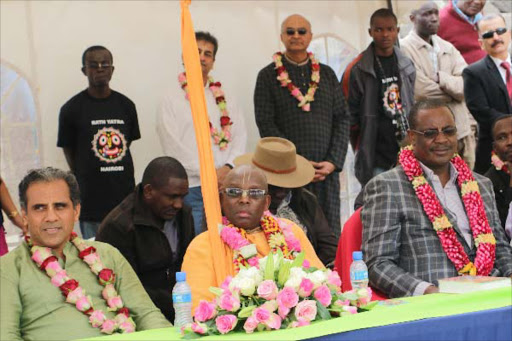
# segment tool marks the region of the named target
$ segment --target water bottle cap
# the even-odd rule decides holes
[[[363,258],[362,251],[354,251],[353,254],[353,260],[357,261],[358,260],[362,260]]]
[[[175,277],[176,275],[176,281],[178,282],[182,282],[186,281],[186,273],[184,272],[176,272]]]

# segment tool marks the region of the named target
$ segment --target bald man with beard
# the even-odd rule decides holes
[[[307,237],[300,227],[288,220],[270,216],[267,211],[270,204],[270,199],[266,177],[261,171],[250,165],[243,165],[234,168],[225,177],[220,194],[220,198],[225,226],[237,227],[243,237],[250,243],[255,245],[258,258],[266,257],[271,250],[265,234],[263,224],[267,222],[271,222],[275,219],[281,230],[290,230],[300,244],[301,251],[305,252],[305,259],[309,261],[310,265],[317,268],[323,268],[324,266],[317,256]],[[208,290],[212,286],[216,286],[213,256],[214,251],[211,247],[208,231],[196,237],[189,246],[185,255],[182,270],[187,273],[187,281],[192,289],[193,308],[195,309],[201,300],[212,300],[215,295]],[[226,272],[234,276],[237,271],[232,261],[238,252],[230,249],[229,255],[230,261],[226,262],[231,268]]]
[[[315,178],[306,188],[316,195],[321,206],[336,237],[340,236],[340,192],[339,173],[343,168],[348,145],[349,129],[349,119],[340,85],[337,76],[329,66],[317,62],[314,57],[307,49],[312,39],[311,23],[301,15],[294,14],[284,20],[281,27],[281,40],[286,50],[273,55],[274,61],[262,69],[258,75],[254,96],[255,118],[261,137],[279,137],[288,139],[295,144],[298,154],[309,160],[315,168]],[[281,81],[277,80],[278,72],[282,77]]]

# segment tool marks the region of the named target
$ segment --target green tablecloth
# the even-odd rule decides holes
[[[277,340],[298,340],[355,330],[417,320],[479,311],[500,308],[512,305],[512,291],[508,288],[477,292],[466,294],[438,294],[391,300],[378,305],[372,311],[314,323],[309,326],[291,329],[266,332],[256,332],[252,334],[237,333],[225,335],[203,337],[201,340]],[[143,331],[131,334],[119,334],[97,338],[93,340],[179,340],[180,336],[177,330],[172,328]]]

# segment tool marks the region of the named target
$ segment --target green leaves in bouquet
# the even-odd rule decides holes
[[[267,257],[267,259],[264,274],[264,280],[274,280],[274,263],[273,254],[274,253],[270,252]]]
[[[209,291],[218,297],[222,295],[222,291],[223,292],[221,288],[215,287],[209,287]]]
[[[331,319],[331,315],[328,309],[325,307],[317,300],[316,303],[317,309],[317,313],[319,317],[323,320],[327,320]]]
[[[288,262],[284,262],[282,259],[282,263],[279,270],[278,277],[278,285],[281,287],[283,287],[285,283],[288,279],[290,274],[290,270],[292,265],[292,263]]]
[[[291,267],[302,267],[305,258],[305,254],[304,252],[300,252],[296,257],[294,261],[292,263]]]
[[[358,312],[363,312],[372,310],[378,303],[378,301],[371,301],[371,302],[363,306],[358,307]]]
[[[252,305],[245,307],[241,309],[238,313],[238,317],[241,318],[249,318],[247,317],[251,316],[252,312],[256,307],[255,305]]]

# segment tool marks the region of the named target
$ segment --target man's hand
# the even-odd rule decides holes
[[[226,165],[223,166],[216,169],[218,184],[218,188],[220,189],[225,177],[227,174],[231,169],[231,168]]]
[[[317,182],[324,181],[326,177],[327,176],[332,173],[335,169],[335,167],[331,162],[327,161],[318,162],[310,161],[313,166],[315,169],[315,175],[312,181],[313,182]]]
[[[431,286],[427,287],[424,293],[424,295],[436,293],[439,293],[439,288],[433,285],[429,285]]]

